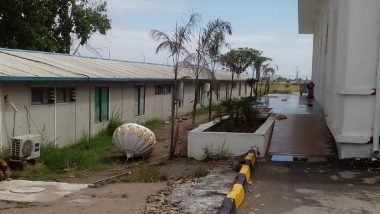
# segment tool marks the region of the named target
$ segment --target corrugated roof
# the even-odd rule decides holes
[[[65,54],[61,54],[21,50],[5,49],[0,48],[0,80],[18,80],[22,81],[45,80],[83,80],[114,81],[171,80],[174,78],[173,67],[165,65],[146,63],[129,62],[127,61],[82,57]],[[216,78],[219,80],[231,80],[231,72],[216,72]],[[179,78],[183,78],[187,77],[191,79],[194,77],[193,71],[188,68],[181,70]],[[202,75],[199,79],[208,79],[207,75]],[[247,75],[240,75],[240,79],[246,79]]]

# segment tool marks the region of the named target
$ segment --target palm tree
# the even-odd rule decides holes
[[[268,94],[269,92],[269,88],[270,76],[273,76],[275,73],[277,69],[278,71],[278,67],[276,64],[276,68],[271,67],[271,66],[269,63],[262,66],[262,75],[263,73],[261,80],[260,89],[260,93],[261,95],[261,91],[264,80],[265,80],[264,94]]]
[[[219,19],[213,20],[208,22],[205,28],[202,28],[199,32],[198,39],[196,43],[196,49],[195,53],[189,55],[188,60],[189,64],[190,64],[194,71],[195,77],[195,90],[193,106],[192,115],[192,124],[195,125],[195,119],[197,102],[196,102],[199,98],[199,74],[208,72],[209,76],[211,76],[211,81],[213,78],[213,74],[214,73],[210,72],[208,58],[208,50],[211,45],[210,43],[213,42],[213,38],[216,34],[220,33],[224,34],[225,33],[232,34],[232,28],[230,23],[222,20],[218,18]],[[211,96],[211,83],[210,86],[210,90],[209,95]],[[209,115],[209,119],[211,119],[211,115]]]
[[[221,63],[221,52],[223,47],[229,47],[229,43],[226,43],[225,36],[228,35],[232,35],[232,27],[230,23],[229,22],[225,22],[219,19],[217,19],[216,21],[215,19],[215,24],[219,23],[222,27],[223,25],[225,27],[213,34],[208,45],[206,54],[209,62],[210,71],[211,71],[209,98],[208,113],[208,118],[210,122],[211,120],[213,92],[213,91],[215,84],[215,73]]]
[[[256,82],[257,84],[255,86],[255,98],[257,101],[258,95],[258,87],[260,80],[261,69],[264,62],[265,63],[266,61],[270,61],[273,59],[262,56],[262,52],[257,52],[251,56],[254,58],[254,67],[256,75]],[[252,87],[251,89],[251,97],[252,95]]]
[[[175,151],[177,142],[175,136],[175,121],[176,103],[178,83],[178,76],[180,69],[179,63],[183,55],[187,54],[186,44],[190,42],[193,28],[198,23],[200,19],[200,14],[194,13],[189,16],[188,20],[183,25],[179,26],[176,22],[176,26],[172,34],[168,34],[164,32],[157,30],[151,30],[150,34],[153,39],[159,43],[156,49],[156,54],[161,51],[166,50],[169,52],[169,58],[171,58],[173,63],[173,68],[174,78],[172,94],[171,107],[171,139],[170,144],[169,159],[173,158]]]

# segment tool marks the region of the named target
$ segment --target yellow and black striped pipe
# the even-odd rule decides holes
[[[235,214],[237,210],[242,204],[244,200],[245,195],[245,191],[244,187],[249,183],[253,176],[253,172],[256,161],[256,151],[254,150],[249,150],[247,154],[244,159],[244,164],[242,165],[240,170],[235,180],[230,192],[228,192],[226,196],[218,213],[221,214]]]

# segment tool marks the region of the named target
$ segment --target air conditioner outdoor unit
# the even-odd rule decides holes
[[[40,135],[30,134],[28,135],[13,137],[11,139],[11,161],[18,162],[22,162],[22,161],[35,159],[40,157],[41,137]]]

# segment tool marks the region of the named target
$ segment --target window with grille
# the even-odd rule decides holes
[[[170,84],[166,84],[164,85],[156,85],[155,88],[155,95],[163,95],[170,94],[171,92],[171,86]]]
[[[62,103],[75,102],[76,100],[76,90],[75,88],[67,87],[59,87],[55,88],[51,87],[32,87],[31,90],[31,103],[34,105],[43,104],[47,104]]]

